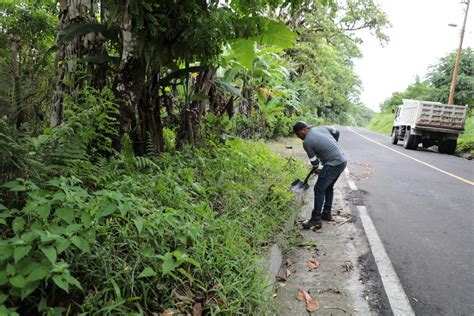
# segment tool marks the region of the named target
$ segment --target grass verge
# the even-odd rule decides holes
[[[389,135],[391,134],[391,131],[394,118],[394,114],[392,113],[385,113],[381,112],[383,113],[378,113],[374,114],[373,118],[367,126],[367,128],[371,130],[382,134]]]

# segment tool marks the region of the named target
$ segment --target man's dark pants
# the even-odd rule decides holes
[[[325,214],[330,214],[332,206],[333,198],[333,187],[340,175],[344,170],[347,164],[346,162],[339,165],[333,166],[325,165],[322,169],[318,176],[318,179],[314,188],[315,197],[314,208],[311,217],[311,221],[321,221],[321,210]]]

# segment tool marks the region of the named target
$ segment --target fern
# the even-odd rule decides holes
[[[153,142],[150,132],[146,132],[146,138],[145,143],[146,149],[145,147],[145,152],[147,156],[156,157],[159,155],[159,150]]]
[[[159,170],[160,168],[153,160],[147,157],[137,156],[138,157],[134,157],[134,161],[136,168],[144,170],[143,169]]]

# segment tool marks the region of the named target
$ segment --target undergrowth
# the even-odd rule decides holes
[[[98,96],[90,95],[88,103],[102,105],[82,110],[58,129],[48,131],[37,137],[20,138],[1,123],[0,139],[8,150],[0,155],[6,177],[1,177],[0,233],[0,313],[23,314],[150,314],[170,309],[178,313],[191,313],[195,304],[201,304],[205,313],[249,314],[267,311],[271,304],[260,261],[267,248],[276,240],[290,234],[291,226],[286,224],[295,214],[288,188],[293,179],[302,176],[302,167],[295,162],[274,156],[262,142],[246,142],[239,139],[218,142],[212,137],[198,148],[187,148],[182,151],[162,154],[158,157],[137,157],[133,155],[130,142],[125,136],[122,140],[122,152],[111,155],[98,155],[110,142],[104,130],[113,131],[112,121],[96,115],[97,111],[113,113],[116,108],[113,102],[90,102],[94,97],[107,99],[106,95]]]

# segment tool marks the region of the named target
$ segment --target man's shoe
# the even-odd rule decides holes
[[[322,213],[321,215],[321,219],[327,221],[332,221],[333,219],[331,213]]]
[[[322,227],[322,220],[316,221],[309,220],[308,222],[304,222],[302,225],[304,230],[311,229],[321,229]]]

